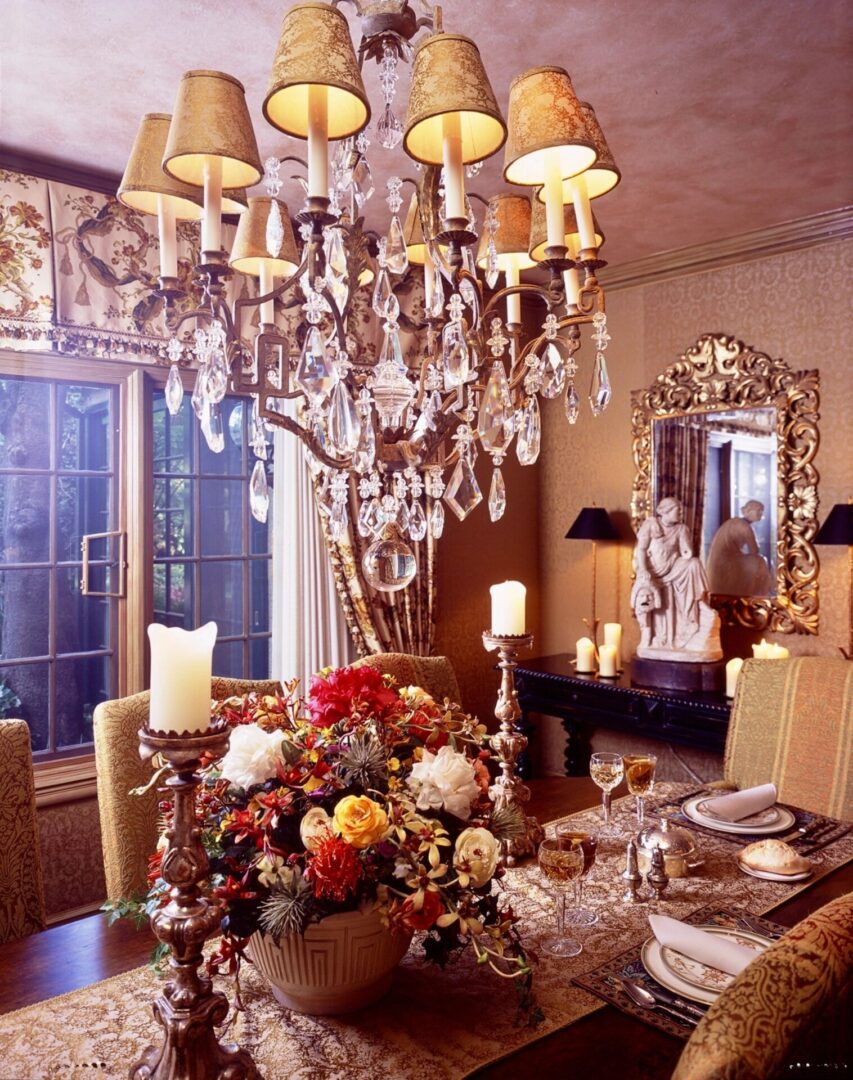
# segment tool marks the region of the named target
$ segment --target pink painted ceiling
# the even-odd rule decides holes
[[[535,65],[558,64],[568,68],[580,97],[592,101],[623,174],[622,184],[595,207],[608,239],[603,253],[613,265],[688,245],[712,241],[851,203],[853,100],[850,5],[844,0],[558,0],[446,0],[444,28],[474,37],[502,107],[506,107],[509,81],[516,73]],[[261,105],[285,3],[268,0],[74,0],[5,0],[0,31],[2,87],[0,141],[6,147],[120,175],[142,112],[170,111],[181,72],[195,67],[231,72],[245,84],[262,156],[300,152],[301,146],[274,131],[262,118]],[[384,178],[413,172],[402,151],[384,152],[374,138],[370,156],[379,182],[367,216],[376,227],[385,222]],[[469,186],[485,196],[504,189],[499,154]],[[382,105],[373,63],[365,77],[376,117]],[[408,68],[400,82],[398,107],[401,114],[408,89]],[[293,182],[283,193],[292,206],[301,201]],[[354,25],[353,7],[343,6]]]

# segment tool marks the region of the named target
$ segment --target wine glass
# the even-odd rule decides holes
[[[584,881],[595,862],[598,840],[595,835],[577,830],[569,822],[556,826],[556,836],[561,848],[570,850],[578,845],[583,853],[583,867],[580,876],[574,879],[574,907],[564,916],[570,925],[589,926],[599,921],[597,914],[591,910],[583,907],[583,889]]]
[[[580,955],[583,947],[579,942],[565,935],[565,890],[561,887],[583,875],[584,853],[580,845],[567,848],[561,847],[558,837],[543,839],[538,850],[538,862],[540,870],[549,883],[557,887],[549,891],[556,901],[557,932],[543,940],[541,944],[543,950],[554,956],[568,958]]]
[[[621,831],[618,826],[611,822],[611,792],[623,780],[624,770],[622,755],[609,752],[595,752],[590,759],[590,775],[596,785],[602,789],[602,806],[604,823],[599,832],[599,836],[619,836]]]
[[[623,755],[624,771],[627,784],[630,793],[636,796],[636,809],[638,828],[642,828],[644,823],[644,797],[650,790],[653,784],[657,759],[656,755],[647,753]]]

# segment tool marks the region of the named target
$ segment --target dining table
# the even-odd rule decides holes
[[[605,1003],[575,1021],[528,1043],[514,1053],[476,1069],[468,1075],[496,1080],[516,1080],[520,1077],[596,1076],[596,1080],[656,1080],[670,1076],[684,1046],[684,1040],[649,1025]],[[0,1014],[79,989],[143,965],[148,958],[155,942],[148,926],[137,930],[129,919],[109,924],[103,914],[97,913],[50,927],[46,931],[0,946]],[[599,805],[601,792],[588,777],[555,777],[531,781],[528,811],[543,823]],[[853,889],[853,861],[824,874],[764,914],[783,927],[791,927],[818,908]],[[0,1078],[5,1079],[0,1061]],[[154,1021],[151,1034],[156,1037]]]

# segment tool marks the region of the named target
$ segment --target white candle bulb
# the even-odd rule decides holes
[[[731,699],[735,696],[737,681],[744,662],[743,658],[734,658],[726,663],[726,696]]]
[[[585,176],[581,175],[571,181],[572,200],[579,231],[581,249],[597,249],[594,224],[590,202],[587,191],[587,186]]]
[[[579,673],[594,673],[595,669],[595,647],[591,639],[585,637],[580,639],[576,643],[576,659],[575,670]]]
[[[615,648],[617,670],[621,670],[622,666],[621,657],[621,650],[622,628],[620,623],[605,623],[603,628],[604,638],[604,643]]]
[[[464,181],[462,161],[462,142],[460,117],[458,113],[449,113],[442,116],[443,152],[443,159],[445,179],[445,219],[467,219],[464,195]]]
[[[270,260],[260,259],[259,295],[264,295],[272,291],[275,286],[274,277]],[[268,300],[261,304],[260,311],[260,319],[262,324],[274,324],[275,318],[275,300]]]
[[[565,247],[564,211],[563,206],[563,185],[561,176],[559,151],[555,149],[545,150],[545,190],[547,241],[547,247]]]
[[[154,624],[148,626],[148,634],[151,650],[151,684],[148,726],[152,731],[186,733],[205,731],[210,725],[212,655],[216,640],[217,626],[213,621],[194,631]]]
[[[210,252],[218,254],[221,250],[222,178],[221,158],[216,157],[205,157],[203,170],[204,186],[204,213],[202,222],[201,239],[202,252]]]
[[[177,277],[177,247],[176,224],[174,206],[169,198],[159,194],[157,198],[158,214],[158,225],[160,252],[160,277]]]
[[[581,285],[578,271],[574,267],[564,271],[563,276],[567,307],[568,306],[578,307],[579,296]]]
[[[507,297],[507,323],[521,325],[521,298],[519,293],[513,293]],[[506,288],[510,288],[519,285],[520,281],[517,256],[510,254],[507,258],[507,267],[505,273]]]
[[[615,646],[607,644],[602,644],[599,649],[599,674],[604,677],[616,677],[618,672],[617,665],[617,651]]]
[[[526,588],[522,583],[515,581],[508,581],[491,586],[491,632],[497,635],[522,635],[526,632],[525,611]]]
[[[317,197],[328,199],[329,194],[328,171],[328,91],[326,86],[311,84],[309,88],[308,169],[308,198]]]

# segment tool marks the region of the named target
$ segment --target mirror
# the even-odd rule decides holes
[[[652,455],[653,505],[657,505],[665,497],[676,497],[681,504],[694,551],[705,565],[711,593],[732,597],[775,596],[776,590],[778,512],[777,507],[777,412],[774,406],[753,409],[712,411],[659,418],[652,420]]]
[[[813,462],[818,446],[819,377],[817,371],[793,372],[782,359],[772,359],[727,335],[705,335],[646,389],[632,393],[632,432],[636,472],[631,507],[635,531],[663,499],[674,498],[681,502],[693,549],[706,568],[712,605],[719,611],[723,622],[780,632],[818,633],[817,553],[811,541],[817,528],[817,472]]]

